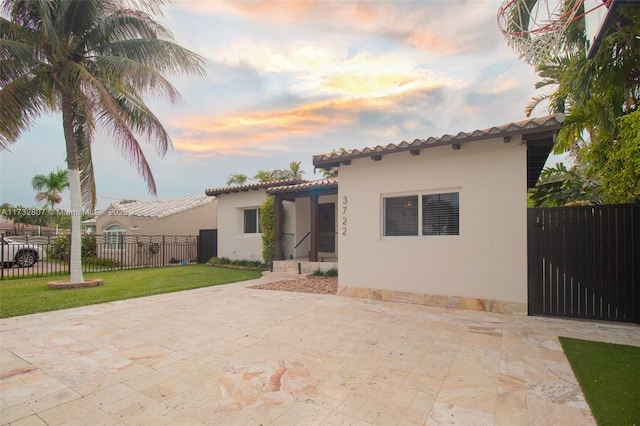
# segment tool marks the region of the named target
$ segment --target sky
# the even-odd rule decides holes
[[[204,194],[205,189],[225,186],[230,174],[241,173],[251,177],[259,170],[286,169],[291,161],[301,161],[305,179],[321,178],[319,171],[315,175],[311,156],[342,148],[353,149],[475,130],[525,119],[524,108],[531,98],[542,93],[533,86],[539,80],[533,67],[524,63],[507,45],[495,22],[500,0],[442,1],[238,1],[178,0],[164,8],[162,16],[155,17],[173,32],[176,42],[206,58],[206,76],[169,77],[184,99],[178,106],[159,99],[146,99],[171,136],[173,148],[161,159],[150,144],[140,142],[156,179],[158,199]],[[37,207],[31,177],[66,167],[61,115],[45,115],[8,151],[0,151],[0,203]],[[145,200],[154,199],[132,165],[114,148],[108,129],[98,132],[93,147],[99,209],[124,199]],[[543,104],[534,111],[533,116],[548,115]],[[65,191],[61,208],[68,208],[69,196]]]

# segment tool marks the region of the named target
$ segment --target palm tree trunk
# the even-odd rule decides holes
[[[67,161],[69,176],[70,204],[70,208],[72,216],[71,227],[70,280],[71,283],[79,283],[84,282],[82,270],[81,249],[81,221],[82,199],[80,184],[80,175],[78,158],[73,127],[73,108],[71,96],[67,93],[63,93],[62,100],[63,126],[66,145]]]

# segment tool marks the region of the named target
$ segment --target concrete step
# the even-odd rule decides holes
[[[304,274],[310,274],[319,269],[325,271],[334,268],[338,268],[338,262],[310,262],[306,260],[300,260],[292,259],[294,260],[274,261],[273,264],[273,273],[280,273],[297,275]]]
[[[275,272],[268,271],[264,271],[262,274],[263,276],[275,279],[277,278],[286,279],[300,279],[308,277],[311,274],[305,274],[291,273],[281,272],[273,271]]]

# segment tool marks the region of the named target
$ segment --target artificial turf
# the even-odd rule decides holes
[[[598,426],[623,426],[640,425],[640,347],[589,341],[570,338],[560,337],[560,342],[583,392]]]

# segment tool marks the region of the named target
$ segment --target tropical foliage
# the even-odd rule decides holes
[[[640,202],[640,111],[636,111],[630,114],[617,118],[619,131],[616,139],[607,144],[601,143],[594,144],[585,152],[584,157],[590,165],[591,170],[597,170],[602,184],[600,190],[601,196],[610,203],[633,203]]]
[[[169,29],[152,18],[152,13],[159,13],[164,1],[128,0],[53,0],[41,1],[3,0],[0,6],[0,142],[0,149],[8,149],[40,117],[49,112],[61,112],[67,159],[71,210],[80,211],[83,204],[92,208],[96,203],[94,171],[91,145],[97,127],[108,129],[115,147],[135,166],[152,194],[157,194],[155,181],[138,139],[140,135],[154,147],[158,154],[164,155],[171,146],[170,138],[160,121],[145,103],[143,97],[150,94],[167,98],[174,103],[182,99],[175,88],[164,75],[191,73],[204,74],[201,57],[175,44]],[[72,221],[71,282],[83,282],[80,252],[80,216],[74,214]]]
[[[248,178],[246,174],[237,173],[239,174],[234,174],[230,175],[226,182],[227,186],[236,185],[243,185],[247,182]]]
[[[614,169],[614,164],[621,165],[621,156],[633,152],[637,133],[637,118],[625,118],[630,115],[637,117],[634,112],[640,99],[640,40],[637,36],[640,32],[640,7],[618,8],[617,21],[611,31],[602,39],[600,47],[593,59],[587,59],[585,49],[584,19],[579,19],[570,25],[564,38],[564,48],[559,50],[559,55],[546,57],[537,65],[536,71],[542,79],[535,87],[553,89],[536,97],[525,107],[525,113],[528,117],[541,102],[548,101],[548,110],[553,113],[565,113],[566,122],[558,135],[554,153],[571,152],[590,180],[602,180],[601,194],[604,202],[635,202],[640,200],[634,188],[640,186],[631,158],[625,158],[624,169],[631,172],[619,173]],[[566,7],[572,7],[577,0],[566,1]]]
[[[289,163],[289,169],[258,170],[252,179],[261,182],[268,182],[280,180],[298,178],[296,179],[301,179],[305,172],[301,167],[301,161],[293,161]],[[231,174],[227,179],[226,184],[230,186],[239,185],[244,185],[249,179],[246,174],[238,173],[236,174]]]
[[[273,196],[269,196],[264,201],[260,209],[260,222],[262,233],[262,241],[263,247],[262,256],[264,263],[269,264],[274,259],[275,249],[274,247],[276,238],[275,231],[275,201]]]
[[[56,204],[60,203],[62,199],[61,193],[67,188],[69,187],[68,175],[68,171],[58,169],[54,172],[52,172],[47,175],[39,174],[33,177],[32,182],[32,186],[34,190],[39,191],[35,197],[36,201],[44,201],[51,204],[51,209],[53,210]]]
[[[529,191],[529,201],[531,207],[557,207],[571,205],[580,205],[597,204],[602,201],[598,195],[599,182],[590,179],[584,176],[583,169],[579,166],[575,166],[568,170],[563,163],[557,163],[555,167],[545,168],[542,172],[536,186]]]

